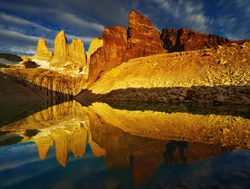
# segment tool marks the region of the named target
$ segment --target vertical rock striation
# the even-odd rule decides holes
[[[133,58],[141,57],[146,56],[163,53],[167,51],[163,48],[163,43],[160,38],[160,34],[153,25],[150,21],[149,19],[134,11],[131,11],[129,16],[128,25],[129,27],[127,31],[127,37],[128,41],[127,46],[127,50],[123,59],[123,61],[126,61]]]
[[[64,31],[63,30],[58,33],[58,34],[55,39],[54,44],[54,55],[52,58],[51,62],[51,66],[59,68],[66,68],[70,70],[77,69],[82,70],[87,64],[87,60],[86,53],[85,51],[83,42],[79,39],[73,39],[70,45],[71,46],[68,46],[67,41],[67,39]]]
[[[57,67],[62,67],[66,63],[68,54],[68,50],[67,39],[63,30],[61,30],[56,37],[54,43],[54,55],[51,61],[51,65]]]
[[[75,66],[79,67],[81,69],[88,64],[87,63],[86,55],[83,42],[79,39],[75,39],[75,37],[72,41],[72,42],[69,47],[69,49],[68,60],[72,62],[74,65]]]
[[[91,42],[88,49],[87,58],[87,64],[89,65],[91,55],[95,52],[98,51],[96,50],[103,46],[103,39],[99,38],[94,38]]]
[[[32,57],[35,59],[47,61],[51,60],[52,56],[52,53],[47,46],[46,41],[44,38],[42,38],[40,39],[39,40],[37,45],[37,49],[35,55]]]

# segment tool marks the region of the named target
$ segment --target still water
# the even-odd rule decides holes
[[[109,189],[120,188],[230,188],[250,188],[250,120],[248,107],[201,107],[177,105],[171,106],[160,104],[131,104],[127,103],[119,104],[109,104],[98,102],[82,105],[74,100],[46,108],[41,106],[41,110],[35,109],[27,114],[14,119],[10,111],[6,119],[1,119],[0,138],[0,188],[13,188],[17,189],[44,188],[62,189],[73,188],[105,188]],[[16,122],[10,122],[10,118]]]

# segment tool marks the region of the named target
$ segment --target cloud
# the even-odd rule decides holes
[[[54,39],[58,32],[58,30],[54,30],[36,23],[20,17],[3,13],[0,13],[0,46],[1,44],[0,50],[6,52],[23,55],[31,55],[35,53],[37,41],[42,37],[46,38],[47,44],[49,48],[53,50],[54,45],[53,44]],[[84,20],[78,18],[71,14],[67,14],[62,19],[70,21],[72,25],[76,24],[80,27],[86,27],[101,31],[103,28],[103,26],[98,24],[88,22]],[[91,36],[79,36],[65,33],[67,37],[69,44],[73,38],[78,38],[82,40],[87,46],[92,41],[93,37]],[[34,32],[27,32],[27,30],[31,30]]]
[[[163,10],[165,14],[165,16],[169,16],[177,22],[179,22],[182,26],[183,27],[187,27],[195,29],[201,31],[207,31],[209,22],[211,22],[208,16],[205,15],[204,10],[204,6],[201,2],[197,1],[197,2],[192,1],[176,0],[167,0],[169,1],[163,0],[154,0],[152,1],[158,5],[156,6]]]
[[[16,16],[10,15],[4,13],[0,13],[0,20],[1,26],[8,26],[9,23],[13,24],[12,25],[24,27],[24,26],[33,27],[37,29],[41,30],[45,32],[51,32],[52,30],[48,28],[38,24],[22,18]]]
[[[220,15],[215,19],[213,24],[212,26],[216,32],[217,31],[218,31],[223,35],[230,39],[245,39],[250,38],[250,26],[249,28],[250,22],[250,1],[246,0],[229,1],[225,0],[220,0],[218,3],[218,7],[220,11]]]
[[[23,55],[28,54],[26,55],[34,54],[34,53],[36,49],[36,44],[39,38],[39,37],[25,35],[25,34],[19,32],[2,29],[0,27],[0,50],[6,52],[14,53],[15,54]],[[51,44],[52,42],[53,41],[49,40],[46,42]]]
[[[104,26],[100,24],[90,22],[80,18],[72,14],[68,13],[64,13],[62,14],[58,14],[60,15],[60,19],[64,21],[64,22],[71,23],[71,24],[79,27],[80,25],[80,27],[93,29],[99,31],[103,32]]]

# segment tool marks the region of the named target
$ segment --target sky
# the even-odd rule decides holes
[[[4,52],[22,55],[31,55],[35,53],[37,42],[40,37],[44,37],[47,41],[48,47],[53,51],[53,42],[56,35],[61,29],[65,30],[69,44],[74,37],[83,39],[86,51],[93,38],[102,36],[102,32],[105,26],[121,25],[127,27],[127,21],[130,10],[133,9],[141,13],[149,18],[158,30],[165,28],[177,28],[186,27],[201,32],[214,34],[232,39],[250,39],[250,0],[0,0],[0,52]]]

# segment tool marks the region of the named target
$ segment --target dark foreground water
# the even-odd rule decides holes
[[[232,111],[226,111],[226,107],[217,107],[200,109],[200,115],[197,107],[192,110],[186,107],[174,108],[164,111],[164,105],[159,108],[153,108],[147,105],[142,105],[131,108],[124,105],[109,105],[102,103],[94,103],[87,106],[83,106],[76,102],[69,102],[54,106],[40,111],[36,111],[25,118],[21,118],[0,128],[0,188],[13,188],[18,189],[41,188],[45,189],[90,188],[200,188],[223,188],[228,189],[250,188],[250,143],[249,139],[250,131],[250,121],[247,115],[248,108],[238,107]]]

